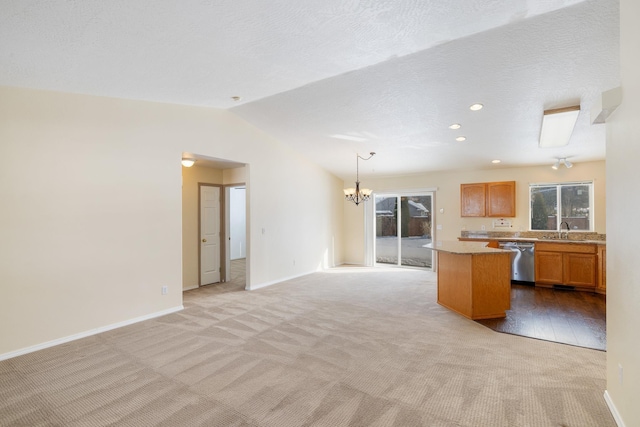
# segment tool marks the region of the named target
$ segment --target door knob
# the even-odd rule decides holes
[[[203,242],[207,242],[207,240],[203,238],[202,241]]]

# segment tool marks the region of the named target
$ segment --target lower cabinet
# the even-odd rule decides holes
[[[606,246],[600,245],[598,248],[598,277],[597,281],[596,292],[601,293],[606,293]]]
[[[571,286],[581,290],[595,290],[597,282],[598,263],[597,246],[588,244],[577,244],[544,242],[535,244],[535,283],[543,286],[564,285]]]
[[[597,260],[597,254],[587,254],[565,253],[563,255],[563,262],[564,284],[579,287],[584,287],[595,288],[596,284]]]
[[[564,282],[563,269],[563,253],[559,252],[542,251],[536,248],[534,253],[535,259],[535,279],[536,283],[561,284]]]

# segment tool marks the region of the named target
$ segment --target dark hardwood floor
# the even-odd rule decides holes
[[[506,333],[600,350],[606,350],[606,297],[599,294],[569,290],[543,288],[513,283],[511,293],[511,308],[504,319],[494,319],[478,320],[477,322],[498,332]]]

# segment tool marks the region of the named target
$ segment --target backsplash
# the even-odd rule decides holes
[[[463,230],[460,237],[465,238],[534,238],[539,239],[552,238],[556,238],[558,234],[557,232],[545,231],[519,231],[515,232],[511,231],[479,231]],[[606,241],[606,234],[602,234],[591,232],[581,232],[571,231],[568,235],[568,240],[574,240],[578,241],[585,240]]]

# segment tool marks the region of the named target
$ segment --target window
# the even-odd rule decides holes
[[[530,184],[530,230],[560,231],[562,222],[569,224],[569,229],[579,231],[593,231],[593,220],[592,216],[593,208],[593,181],[584,182],[539,184]]]

